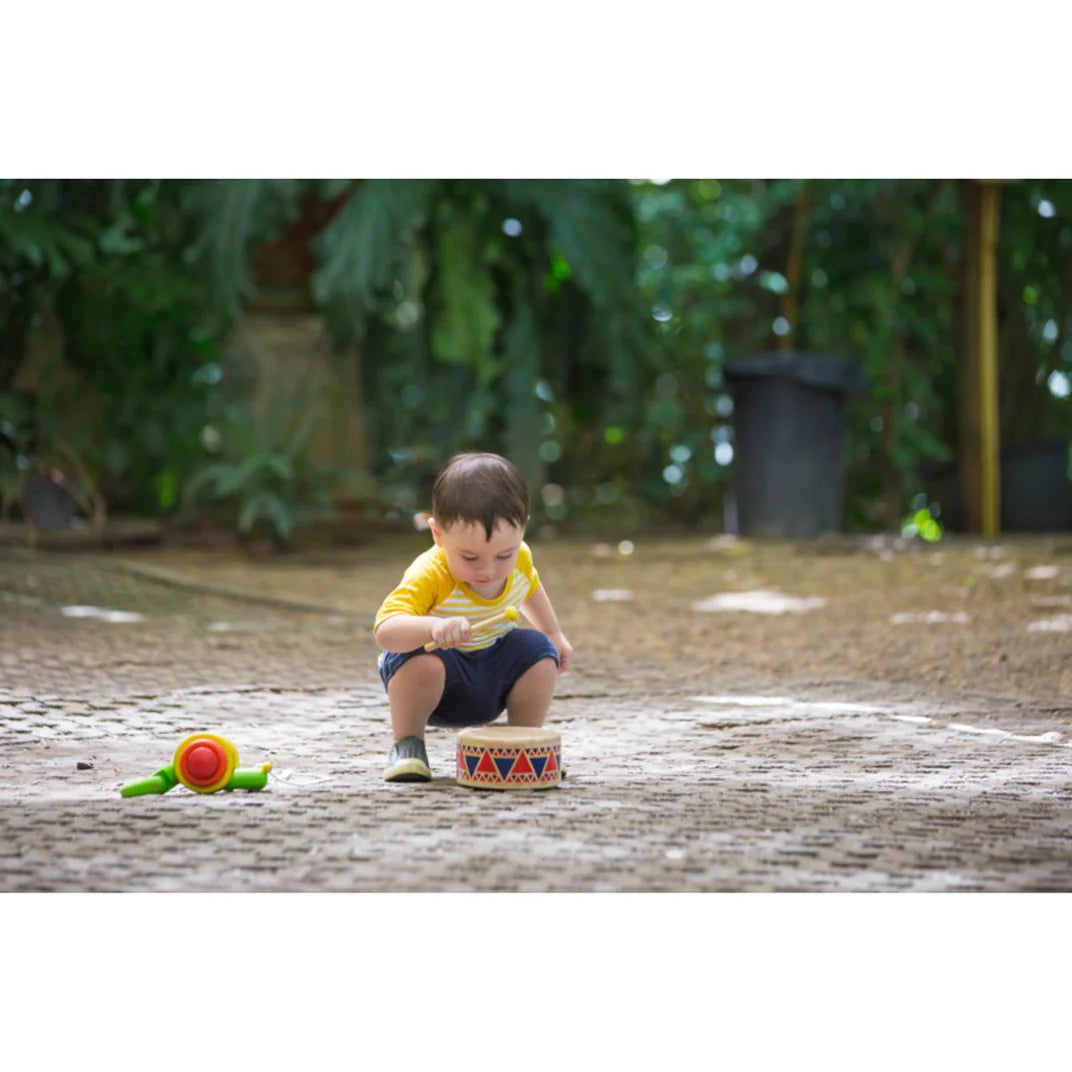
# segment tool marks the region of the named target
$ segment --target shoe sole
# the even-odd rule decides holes
[[[399,761],[384,774],[385,781],[394,782],[425,782],[431,780],[431,772],[428,766],[419,759],[413,758]]]

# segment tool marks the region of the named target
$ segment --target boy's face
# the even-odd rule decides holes
[[[468,584],[486,598],[492,598],[499,594],[502,584],[515,565],[525,529],[512,523],[499,520],[489,541],[482,523],[458,522],[442,528],[432,519],[429,524],[435,543],[443,549],[451,572],[455,578]]]

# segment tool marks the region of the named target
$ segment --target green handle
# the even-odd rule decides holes
[[[267,785],[269,764],[264,764],[261,768],[235,770],[229,782],[223,788],[228,791],[238,789],[255,791],[262,789]]]
[[[148,778],[132,782],[121,787],[120,794],[124,797],[165,793],[179,783],[173,763]],[[229,791],[237,789],[255,791],[266,787],[271,763],[264,763],[261,767],[235,770],[227,784],[220,788]]]
[[[151,794],[164,794],[179,783],[173,765],[169,765],[148,778],[131,782],[121,787],[120,792],[121,796],[128,797]]]

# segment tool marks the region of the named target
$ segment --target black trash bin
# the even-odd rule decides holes
[[[734,475],[739,531],[745,535],[781,537],[806,537],[841,529],[844,492],[847,395],[864,391],[868,383],[857,363],[846,359],[788,351],[741,356],[726,362],[725,377],[734,401]]]
[[[1072,528],[1072,482],[1069,469],[1072,444],[1067,438],[1031,443],[1009,445],[1000,451],[1000,524],[1003,532],[1060,532]]]
[[[1066,438],[1008,445],[1001,448],[999,458],[1000,502],[1000,531],[1005,533],[1028,532],[1065,532],[1072,529],[1072,439]],[[966,532],[968,526],[963,494],[963,477],[957,461],[922,463],[921,472],[924,493],[940,504],[942,524],[949,532]]]

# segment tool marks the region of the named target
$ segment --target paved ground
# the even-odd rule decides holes
[[[788,676],[760,662],[731,671],[689,647],[688,668],[650,657],[650,646],[632,647],[646,572],[601,578],[631,588],[592,588],[590,549],[548,549],[544,573],[578,653],[578,669],[561,679],[551,722],[561,733],[568,776],[559,789],[518,793],[467,790],[453,783],[454,735],[433,729],[428,745],[436,777],[429,786],[387,785],[380,776],[390,735],[367,626],[375,604],[412,553],[408,544],[312,564],[234,562],[211,569],[198,561],[0,549],[0,885],[2,891],[1023,891],[1072,889],[1072,715],[1059,666],[1069,635],[1050,628],[1025,639],[1059,668],[1033,699],[1017,688],[1001,692],[875,678],[816,659]],[[232,738],[245,766],[274,763],[267,791],[198,795],[179,787],[163,796],[120,799],[118,786],[164,766],[182,737],[204,729]],[[753,649],[764,636],[791,649],[831,619],[828,608],[793,615],[747,617]],[[1071,572],[1059,557],[1048,599],[1064,599]],[[582,597],[603,615],[602,648],[580,610]],[[749,582],[775,577],[774,559],[751,559]],[[676,628],[667,616],[643,623],[648,637]],[[705,615],[728,639],[737,616]],[[1038,547],[1017,569],[1054,556],[1051,545]],[[903,642],[888,616],[883,622],[891,649]],[[260,601],[229,593],[239,582]],[[918,636],[921,651],[945,641]],[[184,583],[161,583],[162,567]],[[105,620],[115,610],[131,620]]]

